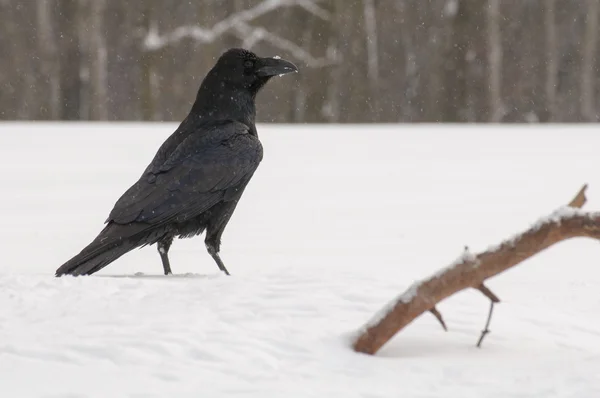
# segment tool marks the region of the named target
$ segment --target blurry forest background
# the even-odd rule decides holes
[[[302,73],[271,83],[258,97],[259,122],[594,122],[599,120],[599,0],[192,0],[0,0],[0,120],[151,120],[180,121],[188,112],[201,79],[225,48],[242,46],[263,55],[279,55],[296,63]]]

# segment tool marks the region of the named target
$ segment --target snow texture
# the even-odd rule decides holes
[[[1,123],[0,143],[3,190],[0,196],[2,259],[0,263],[0,397],[372,397],[514,398],[519,397],[600,397],[600,275],[598,242],[584,239],[567,241],[488,281],[489,288],[504,299],[495,309],[489,334],[480,350],[474,347],[486,320],[489,301],[475,290],[462,291],[439,305],[450,331],[444,332],[430,313],[418,318],[372,357],[352,352],[349,339],[374,314],[415,281],[433,274],[467,244],[474,254],[522,229],[529,221],[566,201],[586,182],[590,184],[586,209],[600,209],[600,159],[597,155],[600,139],[595,126],[383,126],[260,125],[259,130],[266,157],[246,190],[223,238],[222,257],[232,276],[222,275],[204,248],[202,237],[174,242],[170,254],[174,275],[164,276],[157,248],[148,247],[129,253],[94,276],[53,278],[54,270],[94,238],[117,198],[134,182],[176,124]]]

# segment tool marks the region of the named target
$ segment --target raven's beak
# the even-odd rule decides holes
[[[298,68],[292,63],[283,59],[279,58],[261,58],[258,67],[256,71],[257,75],[263,77],[268,77],[277,75],[281,75],[293,72],[298,72]]]

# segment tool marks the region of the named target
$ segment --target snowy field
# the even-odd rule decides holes
[[[571,199],[583,183],[589,183],[587,209],[600,209],[600,128],[567,126],[334,126],[258,126],[266,155],[223,236],[222,257],[232,276],[222,275],[204,248],[203,237],[175,242],[170,253],[174,275],[165,278],[155,246],[133,251],[93,276],[53,278],[54,270],[96,236],[118,196],[136,180],[175,124],[0,124],[2,191],[0,198],[0,397],[9,397],[443,397],[447,398],[484,397],[600,397],[600,243],[590,240],[571,240],[557,245],[488,282],[489,287],[503,300],[495,309],[490,331],[481,349],[474,348],[486,319],[489,302],[477,291],[464,291],[438,305],[450,329],[446,334],[429,313],[422,316],[395,337],[374,358],[351,351],[347,337],[405,288],[454,260],[467,244],[475,253],[523,229]]]

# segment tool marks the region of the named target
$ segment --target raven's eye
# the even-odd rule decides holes
[[[244,63],[244,67],[248,69],[252,68],[254,66],[254,62],[251,60],[246,60]]]

